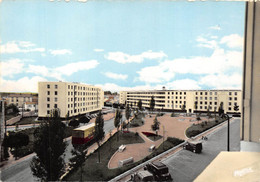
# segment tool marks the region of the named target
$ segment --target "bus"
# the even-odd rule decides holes
[[[92,139],[93,141],[95,129],[95,123],[92,123],[85,126],[82,126],[73,130],[72,133],[72,144],[74,145],[85,144],[91,141]]]

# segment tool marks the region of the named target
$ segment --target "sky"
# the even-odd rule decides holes
[[[58,81],[77,82],[100,86],[106,91],[138,90],[151,89],[160,89],[164,86],[168,89],[241,89],[242,81],[243,49],[245,2],[234,1],[222,2],[202,1],[198,2],[154,0],[148,1],[132,1],[78,0],[55,1],[40,0],[36,1],[30,0],[3,0],[0,4],[0,71],[0,91],[9,92],[38,92],[37,81]]]

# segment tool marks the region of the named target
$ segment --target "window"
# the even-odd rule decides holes
[[[205,102],[205,105],[207,105],[207,102]]]
[[[50,91],[47,91],[47,95],[50,95]]]
[[[229,92],[229,95],[232,95],[232,92]]]
[[[175,103],[178,103],[178,101],[175,101]]]
[[[55,91],[55,95],[58,95],[58,91]]]
[[[200,103],[201,104],[203,104],[202,100]]]
[[[234,100],[237,101],[237,97],[234,97]]]
[[[212,95],[212,92],[210,92],[210,95]]]
[[[57,104],[54,104],[54,108],[58,108]]]
[[[212,105],[212,102],[209,102],[210,105]]]
[[[212,97],[209,97],[209,100],[212,100]]]
[[[202,109],[202,106],[200,106],[200,109]]]
[[[50,86],[51,85],[47,84],[47,88],[50,88]]]
[[[205,92],[205,95],[207,95],[207,92]]]
[[[229,102],[229,106],[233,105],[231,104],[233,103]]]
[[[51,111],[47,110],[47,114],[50,114],[50,112]]]
[[[235,92],[234,95],[237,95],[237,92]]]
[[[228,107],[229,112],[231,109],[231,107]]]
[[[68,95],[70,95],[70,92],[68,92]]]
[[[232,97],[229,97],[229,100],[232,100]]]
[[[202,98],[204,97],[200,97],[200,100],[204,99]]]
[[[217,105],[217,102],[213,103],[216,105]]]
[[[70,89],[70,85],[68,85],[68,89]]]
[[[200,92],[200,95],[203,95],[203,92]]]
[[[59,88],[58,87],[58,85],[55,85],[55,89]]]
[[[54,101],[57,102],[58,100],[58,98],[56,96]]]
[[[217,92],[215,92],[215,95],[217,95]]]
[[[180,92],[180,95],[182,95],[182,92]]]
[[[195,95],[197,95],[197,92],[195,92]]]
[[[50,99],[51,98],[47,97],[47,101],[50,101]]]
[[[178,99],[177,95],[176,98],[177,99]]]
[[[181,95],[180,98],[181,99],[182,99]]]
[[[207,97],[205,97],[205,100],[207,100]]]
[[[217,100],[217,97],[213,98],[216,100]]]
[[[50,104],[47,104],[47,108],[50,108]]]
[[[186,95],[186,92],[184,92],[184,95]]]
[[[207,109],[207,106],[203,107],[206,109]]]
[[[178,92],[176,92],[176,95],[178,95]]]
[[[182,102],[183,101],[180,101],[180,105]]]

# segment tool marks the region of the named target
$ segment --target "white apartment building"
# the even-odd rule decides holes
[[[71,117],[73,116],[82,115],[94,112],[102,109],[103,106],[104,94],[103,90],[99,87],[79,83],[61,82],[38,82],[38,90],[39,94],[38,103],[38,115],[40,118],[44,118],[51,114],[51,110],[55,108],[60,108],[60,117],[64,118],[67,116]]]
[[[183,105],[185,105],[186,111],[190,113],[198,111],[202,112],[204,111],[206,112],[209,108],[209,111],[214,112],[215,109],[217,112],[221,102],[223,102],[223,108],[225,112],[229,112],[231,113],[235,112],[234,110],[234,106],[237,105],[239,106],[239,112],[241,112],[241,90],[148,90],[144,91],[124,91],[120,92],[120,101],[121,105],[126,103],[133,107],[137,107],[138,100],[142,100],[142,107],[150,108],[150,101],[152,96],[154,96],[155,102],[155,109],[172,110],[182,110]],[[197,104],[197,110],[195,107],[195,101]]]

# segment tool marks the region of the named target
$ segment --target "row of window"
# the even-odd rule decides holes
[[[77,106],[79,107],[91,105],[96,105],[99,103],[95,102],[89,102],[87,103],[76,103],[75,102],[74,107],[78,107]],[[71,108],[74,106],[72,105],[74,104],[68,104],[68,108],[72,107]]]
[[[83,86],[79,86],[73,85],[75,86],[71,85],[68,85],[68,89],[76,89],[81,90],[94,91],[100,91],[100,89],[96,88],[91,88]]]
[[[182,96],[182,92],[178,92],[175,92],[175,95],[178,95],[178,94],[179,93],[180,96],[181,94]],[[168,92],[168,95],[172,94],[173,96],[174,94],[174,92]],[[186,94],[186,92],[183,92],[183,95],[187,95]]]
[[[56,89],[58,89],[58,85],[55,84],[54,87]],[[50,84],[47,84],[47,88],[50,89],[51,85],[50,87]]]
[[[74,100],[77,101],[84,101],[97,100],[97,98],[95,97],[85,97],[87,98],[83,97],[85,98],[74,98],[76,99],[72,98],[68,98],[68,102],[73,102]],[[98,101],[99,100],[102,98],[98,97]]]

